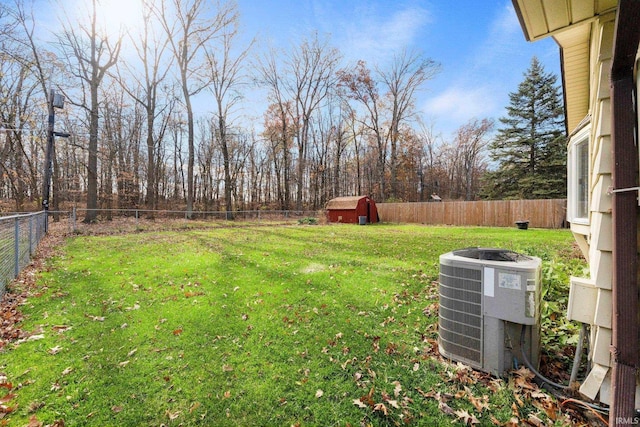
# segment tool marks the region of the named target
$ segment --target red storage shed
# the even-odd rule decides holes
[[[329,201],[326,206],[327,211],[327,215],[329,222],[351,223],[357,224],[374,223],[379,221],[377,209],[374,200],[367,196],[351,196],[349,197],[341,197],[335,198]]]

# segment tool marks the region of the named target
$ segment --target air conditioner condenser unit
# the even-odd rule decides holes
[[[538,367],[540,331],[541,260],[503,249],[485,248],[466,248],[440,255],[439,296],[439,351],[443,356],[500,377],[523,362],[520,340],[523,325],[525,329],[523,354],[534,367]]]

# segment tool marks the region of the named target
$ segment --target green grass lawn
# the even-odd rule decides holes
[[[454,364],[441,363],[436,356],[438,255],[454,249],[471,246],[503,247],[544,258],[546,281],[565,282],[568,274],[579,274],[585,263],[577,258],[569,230],[430,227],[411,225],[349,225],[268,227],[257,226],[71,238],[38,281],[40,288],[22,308],[26,319],[20,327],[33,333],[32,339],[7,346],[0,355],[0,373],[11,386],[0,425],[50,424],[62,419],[65,426],[211,425],[276,426],[441,425],[464,424],[465,413],[476,417],[481,426],[507,422],[514,417],[549,419],[534,399],[520,398],[512,386]],[[549,323],[546,329],[567,327]]]

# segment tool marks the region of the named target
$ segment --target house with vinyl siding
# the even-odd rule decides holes
[[[584,396],[611,406],[612,412],[629,414],[635,390],[635,408],[640,408],[640,389],[638,385],[638,261],[638,126],[638,92],[640,87],[638,41],[640,29],[640,1],[634,0],[512,0],[526,39],[532,42],[550,36],[559,44],[568,138],[568,177],[567,218],[576,241],[589,265],[589,273],[587,278],[571,278],[567,318],[588,325],[588,355],[590,370],[582,381],[579,390]],[[624,410],[615,407],[623,401],[628,403]]]

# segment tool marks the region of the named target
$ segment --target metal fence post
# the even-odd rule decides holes
[[[34,250],[33,249],[33,216],[29,216],[29,254],[30,256],[33,255]]]
[[[20,271],[19,264],[19,218],[17,215],[14,221],[14,278],[18,276]]]

